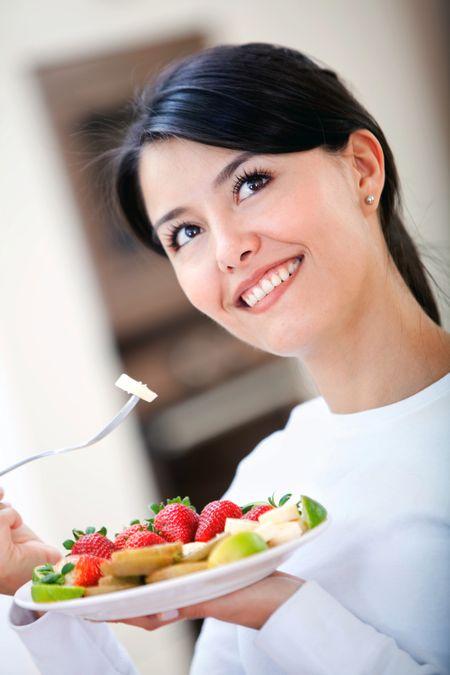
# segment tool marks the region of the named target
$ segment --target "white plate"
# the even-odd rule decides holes
[[[223,566],[127,590],[119,591],[102,595],[49,603],[35,603],[31,597],[31,581],[22,586],[15,594],[15,603],[24,608],[39,611],[55,611],[88,619],[103,620],[112,620],[136,617],[179,608],[221,596],[249,585],[265,577],[275,570],[299,547],[308,543],[325,529],[329,519],[317,527],[309,531],[297,539],[269,550]]]

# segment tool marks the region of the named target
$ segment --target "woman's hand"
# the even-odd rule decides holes
[[[23,522],[19,513],[8,504],[3,502],[4,492],[0,486],[0,594],[13,595],[18,588],[31,578],[31,574],[34,567],[47,562],[56,563],[62,556],[57,549],[42,542]]]
[[[271,615],[303,585],[304,581],[294,576],[279,572],[276,572],[262,580],[242,589],[215,599],[207,601],[171,612],[164,613],[123,620],[122,622],[149,630],[153,630],[182,619],[194,619],[210,617],[255,629],[261,628]]]

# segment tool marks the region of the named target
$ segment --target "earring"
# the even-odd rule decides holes
[[[373,194],[370,194],[365,197],[365,203],[369,205],[373,204],[375,200],[375,198]]]

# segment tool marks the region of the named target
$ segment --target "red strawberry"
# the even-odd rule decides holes
[[[252,502],[241,507],[243,514],[242,518],[255,521],[258,521],[260,516],[264,513],[275,508],[283,506],[293,495],[290,493],[286,493],[279,501],[277,505],[274,495],[268,498],[267,502]]]
[[[100,567],[105,558],[86,554],[87,555],[69,555],[56,565],[54,570],[59,569],[60,573],[65,575],[65,585],[78,586],[92,586],[97,584],[98,580],[102,575]]]
[[[139,522],[134,522],[129,526],[115,536],[114,545],[114,550],[120,550],[126,547],[126,543],[131,536],[137,532],[148,531],[147,524],[143,524]]]
[[[181,503],[169,503],[158,512],[153,521],[153,526],[162,537],[168,542],[177,542],[188,543],[193,542],[199,519],[198,515],[192,508]]]
[[[88,534],[84,535],[77,540],[72,548],[72,552],[75,554],[87,554],[105,559],[109,559],[114,549],[114,544],[103,535],[96,533],[92,534]]]
[[[85,532],[76,529],[72,530],[75,541],[71,540],[67,540],[62,544],[66,549],[70,550],[72,554],[87,554],[109,559],[114,549],[114,544],[106,536],[106,529],[102,528],[96,532],[94,527],[88,527]]]
[[[242,514],[241,508],[231,501],[225,500],[219,500],[208,503],[200,513],[198,526],[195,537],[195,541],[207,542],[217,534],[223,532],[225,525],[226,518],[241,518]]]
[[[122,547],[124,549],[132,549],[151,546],[157,544],[166,544],[167,540],[163,538],[155,532],[146,529],[134,532],[124,543]]]
[[[262,514],[274,508],[271,504],[260,504],[254,506],[246,513],[242,517],[242,519],[257,521]]]

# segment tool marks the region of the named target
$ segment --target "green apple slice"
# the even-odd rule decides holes
[[[208,560],[208,566],[213,567],[233,562],[257,553],[267,550],[268,546],[264,540],[260,536],[253,532],[249,531],[243,531],[229,536],[217,545],[213,550]]]

